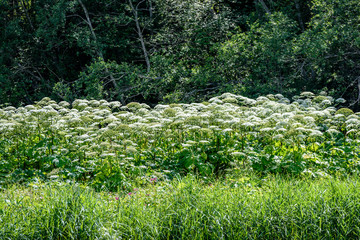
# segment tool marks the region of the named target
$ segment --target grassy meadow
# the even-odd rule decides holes
[[[263,96],[253,99],[227,93],[202,103],[159,105],[152,108],[148,105],[134,102],[123,106],[118,102],[108,102],[104,100],[76,100],[72,103],[54,101],[46,97],[35,104],[17,108],[9,106],[0,109],[0,239],[355,239],[360,237],[359,173],[360,167],[360,114],[343,107],[346,100],[305,92],[289,100],[280,94]]]

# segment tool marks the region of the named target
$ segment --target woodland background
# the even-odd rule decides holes
[[[251,97],[275,93],[290,97],[304,91],[320,92],[325,91],[331,96],[346,98],[348,107],[359,109],[360,87],[360,1],[354,0],[199,0],[67,0],[0,0],[0,105],[10,104],[17,106],[30,104],[46,96],[56,100],[72,101],[77,98],[117,100],[124,104],[134,101],[145,102],[151,105],[161,102],[183,102],[200,101],[225,92],[231,92]]]

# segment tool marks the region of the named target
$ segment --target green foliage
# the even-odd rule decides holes
[[[328,100],[329,99],[325,96],[319,96],[315,97],[312,101],[316,103],[320,103],[324,101],[324,100]]]
[[[134,93],[135,95],[143,89],[145,89],[145,86],[141,84],[138,74],[142,74],[140,69],[125,63],[123,64],[118,64],[114,62],[106,62],[100,59],[87,66],[86,71],[81,72],[79,80],[75,84],[75,88],[78,92],[78,96],[83,96],[89,99],[94,99],[119,100],[123,103],[129,101]]]
[[[233,98],[229,97],[231,98],[226,98],[222,100],[224,103],[232,103],[237,104],[238,102],[239,101],[235,98]]]
[[[1,184],[6,185],[13,182],[27,182],[37,178],[44,179],[73,179],[86,182],[98,189],[126,189],[143,184],[143,178],[153,175],[164,178],[172,178],[177,175],[195,174],[204,178],[212,176],[222,176],[228,171],[240,168],[257,172],[264,176],[275,173],[285,175],[309,175],[313,176],[341,174],[346,175],[356,174],[360,171],[359,164],[358,144],[360,118],[349,109],[336,110],[323,102],[311,101],[308,97],[320,98],[306,91],[297,101],[290,103],[279,94],[273,95],[278,100],[274,101],[262,96],[255,100],[228,93],[210,99],[208,104],[196,103],[189,104],[157,105],[153,110],[145,104],[133,102],[122,108],[120,102],[109,102],[105,100],[75,100],[71,105],[66,102],[57,103],[49,98],[44,98],[36,104],[18,108],[6,107],[0,110],[0,134]]]
[[[352,111],[348,109],[336,109],[323,104],[329,97],[322,101],[313,101],[320,97],[306,91],[294,102],[288,102],[279,94],[253,99],[229,93],[209,99],[208,103],[157,105],[152,109],[145,104],[133,102],[124,107],[118,102],[76,99],[72,104],[63,101],[58,103],[46,97],[35,104],[17,108],[11,106],[0,108],[0,186],[3,190],[0,195],[0,238],[25,239],[42,238],[61,235],[65,238],[95,238],[106,235],[110,238],[136,237],[165,238],[169,236],[209,238],[259,238],[259,233],[288,239],[290,233],[284,230],[284,225],[299,237],[356,238],[359,234],[353,226],[358,226],[357,218],[358,180],[360,155],[358,151],[360,118],[358,113],[345,116],[339,112]],[[74,184],[63,183],[72,181],[85,184],[99,192]],[[15,183],[25,183],[29,188],[19,186],[5,190]],[[227,222],[219,221],[227,215]],[[342,215],[332,213],[341,210]],[[241,205],[234,205],[234,199]],[[249,173],[257,174],[248,178]]]
[[[342,108],[338,110],[337,109],[336,114],[341,114],[347,117],[348,116],[354,114],[354,112],[350,109],[346,108]]]
[[[175,109],[171,108],[168,108],[163,111],[163,115],[166,117],[175,117],[177,112]]]
[[[358,107],[358,69],[360,41],[358,13],[360,9],[358,0],[270,1],[169,0],[131,0],[136,9],[132,9],[129,1],[57,0],[33,1],[1,1],[0,6],[0,24],[4,29],[0,34],[0,104],[10,103],[15,106],[23,106],[47,96],[57,100],[72,101],[77,98],[102,99],[120,101],[124,105],[132,101],[145,102],[154,105],[160,102],[200,102],[226,92],[231,92],[254,98],[277,92],[288,98],[303,91],[318,93],[325,91],[336,98],[344,97],[350,105],[356,111]],[[329,106],[333,103],[321,97],[314,100]]]
[[[257,96],[274,92],[286,93],[288,94],[294,92],[292,69],[294,62],[293,47],[292,43],[296,35],[297,28],[295,22],[291,20],[283,14],[279,13],[275,13],[269,17],[269,21],[263,24],[257,22],[251,25],[249,31],[239,33],[233,36],[232,39],[224,43],[221,47],[219,54],[225,68],[219,69],[225,79],[231,80],[235,86],[243,93],[248,95]]]
[[[320,88],[325,86],[334,93],[338,95],[344,96],[348,99],[355,99],[357,96],[357,90],[354,85],[358,74],[353,70],[356,68],[359,57],[357,53],[360,46],[358,29],[360,20],[356,14],[360,9],[359,1],[329,0],[320,0],[318,1],[313,1],[312,9],[313,17],[309,23],[309,29],[299,36],[296,52],[306,59],[304,62],[304,77],[310,77],[308,84],[313,84],[314,88]]]
[[[135,111],[141,108],[142,108],[141,104],[136,102],[130,102],[132,103],[128,103],[126,106],[130,109],[133,109]]]

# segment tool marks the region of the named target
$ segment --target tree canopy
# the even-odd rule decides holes
[[[205,99],[227,91],[252,97],[273,93],[291,96],[304,91],[321,92],[346,99],[351,108],[359,108],[360,92],[360,4],[359,0],[248,0],[244,1],[226,0],[79,0],[0,0],[0,104],[25,105],[37,101],[46,96],[58,100],[73,100],[77,98],[118,100],[124,104],[133,101],[141,101],[153,104],[160,102],[186,102]]]

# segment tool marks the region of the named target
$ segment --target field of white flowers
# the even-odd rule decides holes
[[[242,96],[226,93],[202,103],[158,105],[151,109],[147,104],[130,103],[123,107],[119,102],[108,102],[104,100],[76,100],[72,103],[64,102],[57,103],[49,98],[45,98],[35,104],[17,108],[11,106],[0,109],[0,185],[39,179],[51,179],[55,180],[72,179],[86,182],[96,188],[132,188],[155,180],[169,179],[191,173],[201,177],[218,176],[235,170],[246,170],[264,175],[272,173],[290,175],[322,176],[327,175],[346,175],[360,172],[360,114],[341,107],[345,99],[334,99],[324,94],[316,96],[308,91],[290,100],[279,94],[251,99]]]

